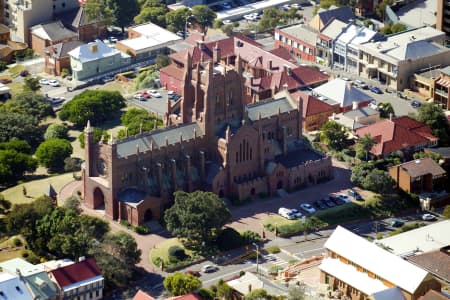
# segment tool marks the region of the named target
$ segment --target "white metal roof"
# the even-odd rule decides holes
[[[350,83],[339,78],[336,78],[312,90],[314,93],[324,97],[340,105],[340,107],[345,107],[352,106],[353,102],[364,102],[371,101],[372,97],[354,87]]]
[[[344,22],[338,19],[333,19],[321,32],[322,34],[334,40],[335,39],[336,39],[339,35],[347,26],[348,25]]]
[[[422,227],[376,241],[375,243],[381,245],[381,244],[388,248],[391,252],[399,256],[408,256],[424,252],[427,252],[439,249],[450,244],[450,220],[445,220]]]
[[[343,31],[341,35],[336,39],[340,42],[345,44],[350,43],[357,45],[370,41],[377,33],[376,31],[371,30],[367,28],[354,25],[351,25]]]
[[[136,38],[128,39],[120,41],[119,43],[123,44],[130,48],[134,49],[136,51],[159,48],[172,44],[176,41],[183,40],[179,36],[167,30],[152,23],[149,23],[138,26],[131,28],[137,32],[141,34],[141,36]]]
[[[95,60],[120,54],[121,52],[114,48],[111,48],[101,41],[96,41],[86,44],[82,45],[74,49],[68,53],[70,56],[82,62],[94,61]]]
[[[30,294],[28,290],[21,280],[20,280],[18,276],[12,275],[8,273],[0,273],[0,299],[28,300],[34,299],[34,297]]]
[[[338,226],[325,244],[324,247],[357,264],[410,293],[414,293],[417,288],[423,281],[427,277],[428,273],[420,268],[410,263],[357,235],[340,226]]]
[[[251,284],[252,290],[262,288],[264,287],[264,283],[255,275],[249,272],[247,272],[242,276],[236,279],[227,282],[228,285],[243,295],[245,295],[250,292],[249,291],[249,287]]]

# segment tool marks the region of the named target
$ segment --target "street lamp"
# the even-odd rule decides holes
[[[187,37],[187,28],[188,20],[192,17],[194,17],[194,15],[190,15],[186,17],[185,26],[184,35],[184,39],[188,38]]]
[[[259,247],[256,243],[252,243],[252,246],[253,244],[256,248],[256,272],[258,276],[259,274]]]

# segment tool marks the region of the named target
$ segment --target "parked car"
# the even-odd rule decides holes
[[[291,209],[291,215],[295,216],[293,217],[297,219],[299,218],[302,218],[303,214],[298,210],[294,208],[295,209]]]
[[[197,277],[200,277],[201,275],[202,274],[198,271],[191,270],[187,270],[186,269],[185,274],[190,275]]]
[[[202,272],[205,273],[211,273],[217,271],[219,268],[216,266],[210,265],[206,265],[202,267]]]
[[[419,101],[415,100],[414,99],[411,103],[411,106],[414,108],[418,108],[422,105],[421,104]]]
[[[342,77],[342,80],[349,82],[351,82],[351,79],[350,79],[346,77]]]
[[[49,80],[49,83],[48,84],[53,87],[59,87],[60,85],[59,81],[57,80]]]
[[[0,83],[5,84],[11,83],[13,81],[11,79],[7,78],[1,78],[0,81]]]
[[[423,214],[421,218],[423,219],[421,220],[428,221],[433,221],[437,219],[436,216],[432,215],[433,214],[425,213],[427,214]]]
[[[151,95],[152,97],[159,98],[161,97],[161,95],[158,91],[151,89],[153,90],[147,90],[147,93]]]
[[[400,220],[396,219],[395,219],[391,221],[391,226],[394,227],[400,227],[404,225],[404,222]]]
[[[145,100],[145,99],[142,95],[141,93],[138,93],[134,95],[133,98],[139,100]]]
[[[150,99],[152,97],[149,93],[145,92],[144,92],[140,94],[142,95],[141,96],[145,98],[146,99]]]
[[[278,211],[278,214],[283,217],[289,220],[291,220],[295,219],[295,216],[291,214],[291,210],[287,208],[281,207],[280,207]]]
[[[221,22],[226,25],[232,23],[231,20],[226,19]]]
[[[370,87],[362,81],[360,80],[355,80],[354,82],[356,86],[362,89],[368,90],[367,89]]]
[[[108,41],[112,43],[115,43],[119,40],[115,37],[111,36],[109,38],[108,36]]]
[[[329,197],[328,200],[325,201],[325,203],[327,207],[334,207],[336,206],[336,202],[335,204]]]
[[[352,197],[356,200],[360,201],[363,200],[363,199],[359,193],[353,189],[351,189],[348,191],[348,195]]]
[[[25,69],[21,71],[20,74],[21,77],[25,77],[29,75],[29,71]]]
[[[323,210],[321,209],[326,209],[328,207],[325,200],[324,199],[320,199],[318,200],[314,203],[318,206],[316,206],[317,208]]]
[[[299,10],[303,10],[302,6],[300,4],[296,3],[295,3],[291,5],[291,7],[296,9]]]
[[[303,204],[300,204],[301,209],[302,209],[307,212],[311,214],[315,213],[316,211],[312,206],[312,205],[305,203],[301,203]]]
[[[39,80],[39,83],[42,85],[48,85],[49,84],[49,80],[44,78],[43,78]]]
[[[370,86],[369,89],[371,92],[378,94],[383,94],[383,93],[379,88],[374,86]]]

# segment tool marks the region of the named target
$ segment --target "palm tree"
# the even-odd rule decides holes
[[[357,143],[357,152],[364,152],[365,154],[366,159],[364,160],[368,161],[368,154],[370,150],[376,143],[376,141],[372,138],[370,134],[366,134],[362,138],[361,137]]]

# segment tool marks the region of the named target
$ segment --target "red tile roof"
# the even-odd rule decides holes
[[[181,81],[184,77],[184,69],[178,67],[174,64],[171,64],[167,66],[160,69],[160,73],[165,73],[169,76]]]
[[[50,271],[60,287],[64,287],[87,279],[102,275],[100,270],[93,258],[88,258],[88,259],[60,268]]]
[[[428,125],[419,122],[407,116],[402,117],[391,120],[385,120],[366,126],[360,128],[356,130],[356,135],[360,137],[369,134],[376,140],[377,144],[375,144],[371,150],[371,153],[378,156],[388,154],[393,152],[399,150],[424,144],[431,142],[435,142],[439,139],[433,135],[431,130]]]
[[[188,294],[169,298],[167,299],[169,300],[201,300],[202,298],[193,293]]]
[[[154,300],[154,298],[150,296],[146,293],[140,290],[135,294],[135,295],[132,300]]]
[[[306,93],[301,91],[297,91],[297,92],[291,94],[292,98],[297,101],[300,97],[302,100],[302,112],[303,118],[327,112],[333,112],[334,110],[333,106],[330,105],[324,102],[317,99],[317,98]]]
[[[296,62],[295,58],[291,55],[287,49],[280,47],[278,48],[276,48],[270,51],[269,52],[281,58],[294,63]]]
[[[440,249],[408,257],[407,256],[407,260],[427,271],[447,282],[450,282],[450,251],[449,247],[445,247]]]
[[[421,300],[443,300],[450,299],[450,298],[443,294],[438,292],[438,291],[433,290],[429,290],[425,295],[419,298]]]

